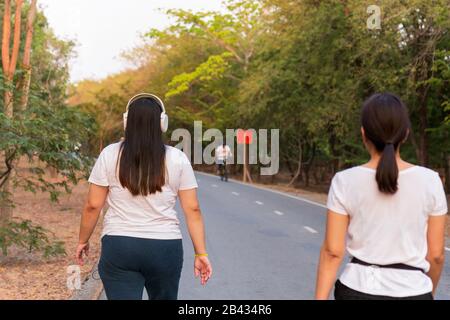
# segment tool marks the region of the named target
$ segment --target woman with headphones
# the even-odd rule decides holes
[[[106,147],[101,153],[89,177],[90,187],[86,204],[82,215],[78,247],[76,253],[79,264],[83,265],[83,255],[88,255],[90,238],[97,223],[100,213],[107,201],[108,207],[103,224],[101,257],[99,264],[99,272],[108,300],[141,300],[144,286],[151,300],[177,300],[179,283],[183,261],[182,237],[176,212],[173,207],[179,197],[195,252],[194,275],[199,277],[202,285],[206,284],[212,274],[212,268],[206,250],[204,225],[196,194],[197,184],[191,164],[183,151],[164,145],[162,133],[167,131],[168,121],[163,102],[157,96],[144,93],[133,97],[129,102],[124,117],[125,135],[124,140]]]
[[[335,284],[334,297],[338,300],[349,300],[422,299],[431,300],[436,290],[444,262],[445,226],[447,209],[446,196],[438,173],[426,168],[413,165],[401,160],[399,148],[406,140],[410,132],[410,123],[406,107],[398,97],[392,94],[375,94],[366,101],[362,109],[362,139],[371,157],[368,163],[337,173],[333,179],[328,198],[328,218],[325,239],[320,256],[316,293],[316,299],[328,299],[346,250],[352,258]]]

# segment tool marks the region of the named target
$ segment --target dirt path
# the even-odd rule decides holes
[[[67,276],[66,272],[69,265],[75,264],[73,257],[77,242],[80,217],[87,191],[87,183],[82,183],[74,189],[72,194],[63,196],[57,204],[50,202],[47,194],[34,194],[18,191],[14,195],[17,207],[14,212],[14,217],[30,220],[34,223],[40,225],[54,233],[57,239],[65,242],[65,249],[68,256],[46,260],[39,254],[31,254],[13,247],[6,258],[0,254],[0,300],[5,299],[67,299],[72,295],[72,291],[67,289],[66,282]],[[98,226],[91,242],[90,256],[86,265],[81,269],[83,278],[87,275],[98,259],[100,250],[99,243],[99,234],[100,230]]]

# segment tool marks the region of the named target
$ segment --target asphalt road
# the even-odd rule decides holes
[[[184,241],[184,264],[180,286],[179,298],[188,300],[235,299],[263,300],[268,299],[313,299],[316,271],[320,248],[324,234],[326,211],[324,206],[300,198],[231,181],[226,184],[216,177],[198,173],[199,197],[206,224],[208,250],[214,269],[213,277],[205,288],[193,277],[193,249],[182,218],[182,226]],[[450,252],[446,251],[447,260],[436,299],[450,299]],[[106,299],[103,293],[101,298]]]

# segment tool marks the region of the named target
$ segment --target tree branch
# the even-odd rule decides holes
[[[3,173],[1,174],[0,179],[1,180],[0,185],[0,189],[1,189],[8,179],[11,172],[13,168],[12,163],[17,152],[17,150],[14,150],[10,156],[6,157],[5,158],[5,163],[7,170]]]

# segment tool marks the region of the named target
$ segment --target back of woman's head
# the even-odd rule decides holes
[[[371,142],[375,149],[381,155],[376,174],[376,179],[380,192],[388,194],[395,194],[398,189],[398,176],[399,172],[396,158],[396,154],[399,147],[407,138],[410,127],[410,123],[407,109],[401,99],[395,95],[390,93],[380,93],[372,96],[364,103],[362,110],[362,115],[361,119],[366,139]]]
[[[163,141],[160,121],[161,117],[162,109],[158,102],[154,99],[149,97],[144,97],[136,100],[130,104],[127,119],[125,133],[125,137],[121,147],[121,151],[119,171],[119,179],[122,186],[130,191],[134,196],[141,195],[145,196],[162,191],[162,187],[165,183],[165,146]]]

